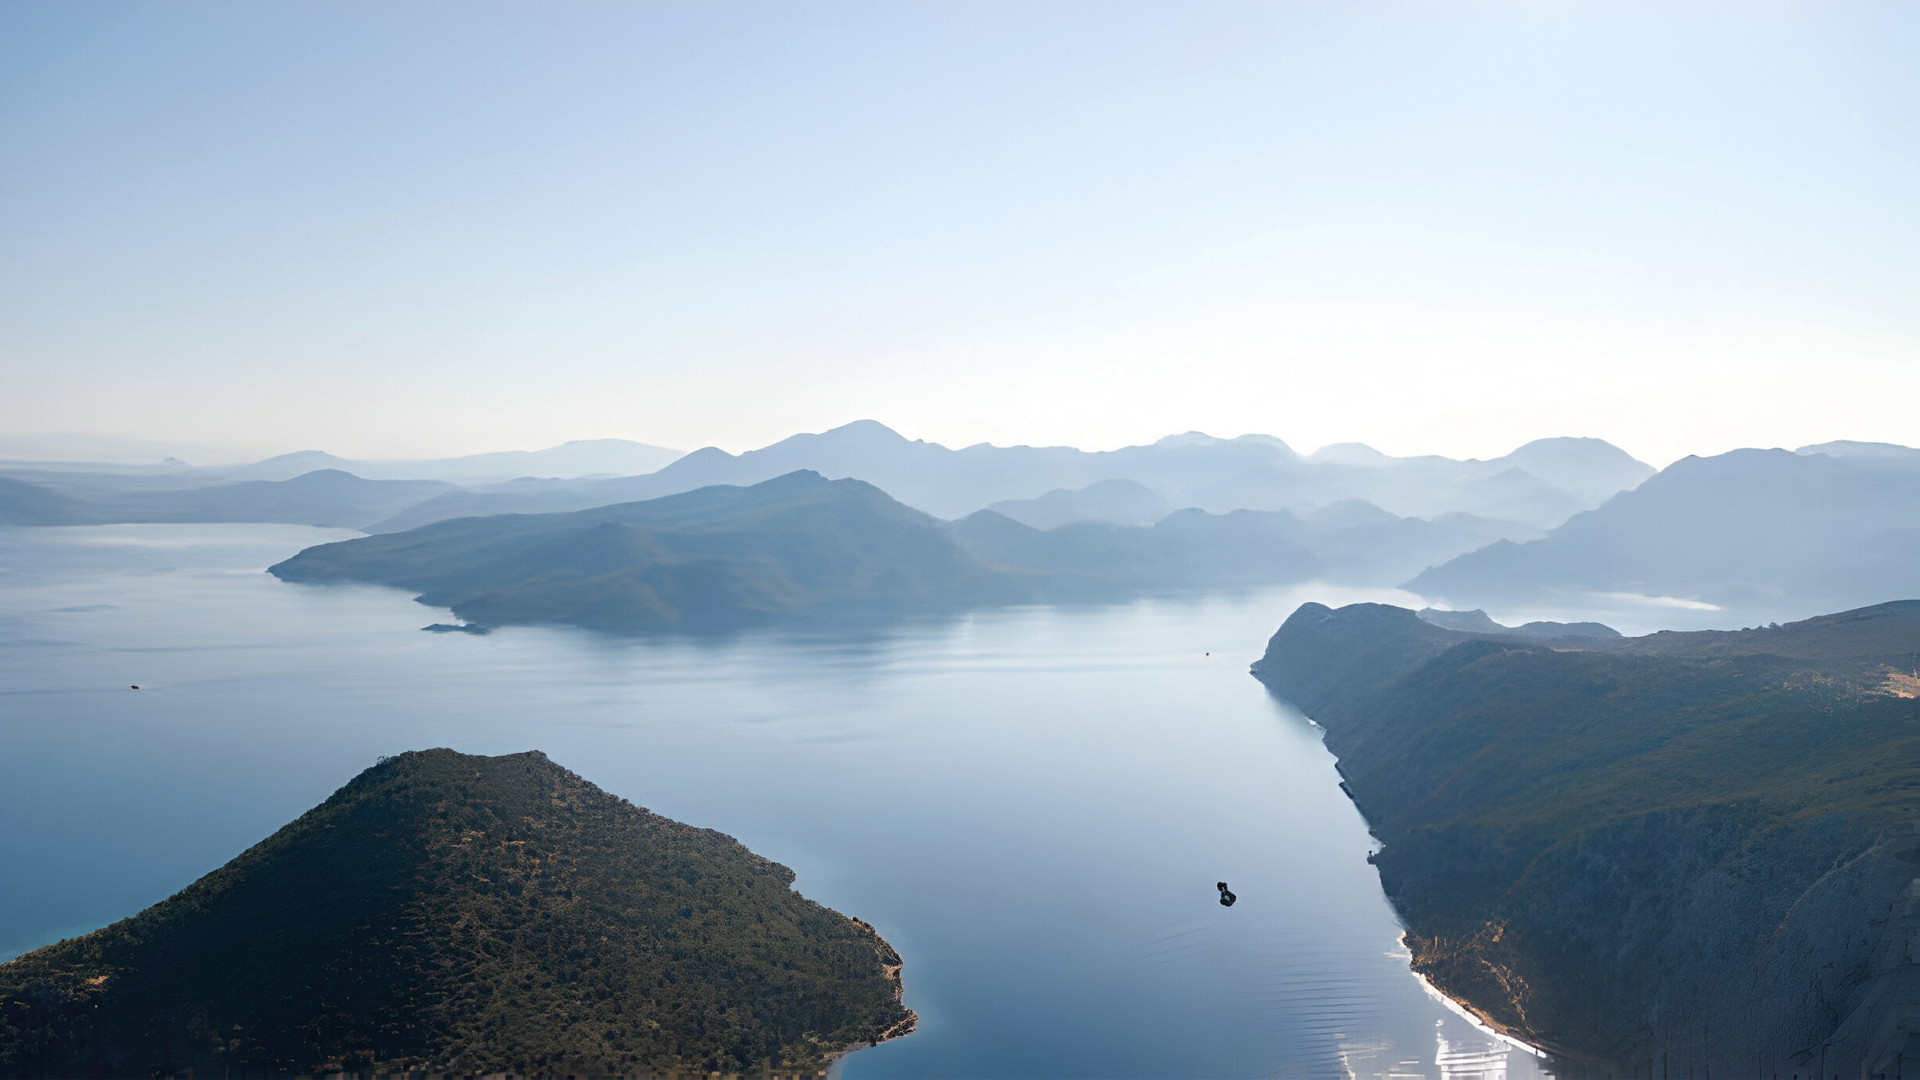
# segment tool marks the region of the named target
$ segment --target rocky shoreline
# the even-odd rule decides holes
[[[849,920],[871,932],[882,951],[882,965],[884,978],[893,985],[895,1002],[904,1010],[905,1016],[869,1040],[851,1043],[827,1055],[824,1075],[833,1075],[840,1061],[853,1054],[914,1033],[917,1028],[919,1018],[915,1011],[904,1006],[904,983],[902,978],[903,962],[871,925],[856,917]]]
[[[1920,602],[1898,602],[1779,627],[1568,643],[1448,630],[1386,605],[1302,606],[1277,633],[1253,674],[1323,727],[1349,792],[1381,846],[1372,860],[1402,921],[1413,968],[1495,1030],[1555,1054],[1557,1074],[1840,1075],[1920,1072],[1920,828],[1920,703],[1887,688],[1894,661],[1920,652]]]

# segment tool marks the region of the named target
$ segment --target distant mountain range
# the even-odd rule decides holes
[[[545,450],[493,452],[445,459],[358,461],[338,458],[320,451],[303,451],[278,456],[249,465],[230,467],[218,471],[237,479],[285,480],[320,467],[338,469],[373,479],[431,479],[462,483],[495,483],[522,477],[573,478],[596,476],[624,476],[654,472],[682,456],[679,451],[621,439],[574,440]]]
[[[320,469],[283,481],[250,481],[186,488],[155,486],[96,485],[90,489],[70,486],[72,494],[14,478],[0,477],[0,524],[61,525],[112,523],[177,523],[256,522],[359,528],[455,488],[449,483],[426,480],[367,480],[336,469]]]
[[[583,441],[533,453],[514,452],[423,462],[356,462],[306,450],[247,465],[216,469],[0,463],[0,524],[66,524],[117,521],[319,521],[390,533],[460,517],[569,511],[655,498],[717,484],[747,486],[801,469],[871,482],[902,502],[939,517],[957,518],[987,507],[1042,528],[1081,521],[1149,526],[1176,509],[1288,511],[1305,515],[1335,503],[1371,502],[1392,517],[1437,518],[1457,513],[1498,523],[1489,536],[1525,539],[1643,479],[1653,471],[1605,442],[1589,439],[1543,439],[1492,461],[1459,461],[1438,457],[1393,458],[1357,444],[1330,447],[1304,459],[1268,435],[1224,440],[1193,433],[1114,451],[979,445],[957,450],[904,438],[882,425],[866,420],[818,434],[799,435],[738,456],[710,447],[688,455],[618,440]],[[343,472],[362,479],[436,480],[451,487],[414,489],[421,498],[405,500],[397,487],[360,504],[390,507],[375,519],[329,505],[299,510],[299,494],[186,493],[244,481],[285,483],[314,472]],[[277,509],[256,512],[253,500],[274,501]]]
[[[172,457],[156,463],[158,452],[131,453],[146,444],[75,437],[40,441],[38,454],[22,455],[19,451],[37,448],[35,439],[0,440],[0,471],[49,473],[100,472],[121,476],[182,480],[194,486],[237,480],[286,480],[315,470],[335,469],[372,479],[434,479],[462,483],[497,482],[525,476],[568,478],[587,476],[622,476],[655,471],[681,456],[681,452],[623,439],[576,440],[544,450],[495,452],[441,459],[389,460],[359,460],[343,458],[318,450],[296,451],[245,464],[196,466]],[[89,447],[116,452],[96,462],[83,456]],[[59,450],[49,457],[45,450]],[[192,448],[181,452],[193,456]]]
[[[0,472],[0,524],[62,525],[122,522],[271,522],[349,527],[380,535],[459,518],[566,512],[639,502],[716,485],[742,487],[800,470],[870,482],[898,501],[931,514],[956,517],[988,508],[1007,522],[1063,533],[1039,539],[979,522],[958,530],[987,561],[1003,560],[1019,547],[1022,571],[1047,566],[1052,589],[1088,595],[1149,587],[1198,587],[1296,578],[1306,568],[1343,583],[1388,584],[1496,540],[1534,540],[1552,523],[1652,471],[1604,442],[1588,439],[1542,439],[1492,462],[1389,457],[1357,444],[1336,445],[1303,459],[1278,439],[1259,435],[1227,440],[1191,433],[1111,452],[981,445],[956,450],[904,438],[882,425],[864,421],[734,456],[710,447],[686,456],[616,439],[573,443],[545,451],[406,463],[351,462],[311,450],[225,470],[117,467],[95,471],[40,465]],[[664,467],[637,476],[565,478],[577,469],[670,460]],[[562,474],[490,482],[392,478],[397,475],[484,476],[524,469]],[[1255,557],[1248,548],[1264,535],[1280,545]],[[1369,499],[1425,510],[1397,513]]]
[[[1111,479],[1096,482],[1080,489],[1056,489],[1031,499],[1003,500],[984,508],[1034,529],[1046,530],[1073,523],[1084,522],[1145,527],[1155,524],[1174,509],[1163,496],[1138,481],[1129,479]]]
[[[1090,576],[1130,588],[1250,585],[1318,579],[1340,584],[1385,584],[1503,538],[1529,539],[1541,533],[1522,525],[1456,513],[1429,520],[1398,517],[1361,500],[1342,500],[1302,517],[1288,510],[1264,511],[1236,510],[1221,515],[1190,508],[1162,516],[1149,525],[1117,524],[1091,517],[1040,529],[995,510],[981,511],[957,522],[954,529],[961,544],[987,562]]]
[[[1740,450],[1714,457],[1681,459],[1644,483],[1530,542],[1497,542],[1428,570],[1405,583],[1408,590],[1458,607],[1560,601],[1563,606],[1578,606],[1583,595],[1623,593],[1678,598],[1788,619],[1920,592],[1920,451],[1880,444],[1836,443],[1796,451]]]
[[[1308,580],[1321,573],[1321,560],[1287,534],[1298,519],[1289,514],[1240,511],[1215,516],[1199,510],[1183,510],[1147,527],[1075,522],[1042,532],[991,511],[981,511],[955,524],[953,534],[961,546],[991,566],[1042,573],[1053,586],[1053,591],[1098,598],[1152,589],[1237,586]]]
[[[867,925],[806,900],[790,888],[795,874],[721,834],[666,819],[601,790],[535,752],[483,758],[438,748],[383,759],[308,813],[175,895],[126,920],[0,964],[0,1075],[112,1077],[385,1074],[601,1076],[816,1073],[832,1054],[911,1030],[915,1016],[900,1003],[900,957]]]
[[[942,518],[955,518],[1008,501],[1037,499],[1114,480],[1132,481],[1168,508],[1198,508],[1218,513],[1239,509],[1308,511],[1344,499],[1364,499],[1402,516],[1428,517],[1458,511],[1546,529],[1651,475],[1654,470],[1600,439],[1547,439],[1528,444],[1502,459],[1463,461],[1437,457],[1395,458],[1355,445],[1303,458],[1271,435],[1218,439],[1197,433],[1171,436],[1149,445],[1093,453],[1072,448],[976,445],[957,450],[901,436],[878,422],[861,421],[819,434],[801,434],[737,456],[712,447],[695,451],[650,475],[595,481],[514,484],[479,492],[451,493],[380,523],[374,531],[396,531],[452,517],[504,512],[551,512],[653,498],[715,484],[748,485],[804,468],[831,478],[858,478],[876,485],[901,502]],[[1137,509],[1125,521],[1141,523]]]
[[[94,517],[90,506],[81,500],[44,486],[12,477],[0,476],[0,525],[60,525],[91,523]]]
[[[1253,673],[1323,727],[1344,782],[1381,846],[1371,860],[1405,925],[1414,968],[1502,1031],[1575,1058],[1555,1075],[1770,1076],[1897,1076],[1920,1015],[1920,893],[1914,886],[1920,848],[1920,601],[1905,600],[1768,628],[1620,637],[1587,627],[1498,628],[1480,612],[1416,613],[1384,605],[1302,606],[1279,628]]]
[[[1404,559],[1424,546],[1445,553],[1478,543],[1489,522],[1399,519],[1373,508],[1341,505],[1307,519],[1285,512],[1180,510],[1146,527],[1077,522],[1042,531],[987,510],[951,524],[903,505],[868,483],[800,471],[747,487],[718,485],[651,500],[564,513],[466,518],[310,548],[270,569],[289,582],[359,581],[417,590],[423,603],[448,607],[474,624],[565,623],[620,632],[725,630],[766,621],[861,619],[1019,602],[1115,599],[1153,591],[1264,585],[1379,572],[1378,559]]]
[[[1149,587],[1205,587],[1315,576],[1341,584],[1402,586],[1443,606],[1575,610],[1651,601],[1778,620],[1920,591],[1920,474],[1920,451],[1889,444],[1834,442],[1795,450],[1746,450],[1677,462],[1658,474],[1599,439],[1542,439],[1492,461],[1389,457],[1359,444],[1332,445],[1303,458],[1270,436],[1217,439],[1194,433],[1113,451],[979,445],[958,450],[904,438],[878,423],[865,421],[736,455],[707,447],[645,474],[606,478],[531,478],[460,487],[444,480],[373,480],[328,467],[291,477],[208,484],[205,471],[145,473],[21,470],[0,474],[0,524],[252,521],[331,525],[383,535],[462,518],[563,513],[642,502],[713,486],[747,487],[797,471],[868,482],[908,508],[961,521],[949,536],[976,560],[1048,576],[1048,589],[1088,595]],[[475,472],[537,461],[580,467],[602,453],[653,453],[638,444],[577,443],[529,455],[483,455],[463,460]],[[266,477],[335,459],[303,452],[246,467]]]

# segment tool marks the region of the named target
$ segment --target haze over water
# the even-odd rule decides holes
[[[303,547],[353,534],[290,526],[223,525],[0,529],[0,865],[36,869],[0,877],[0,956],[93,928],[160,900],[313,806],[381,755],[439,745],[488,755],[536,748],[605,789],[679,820],[720,830],[797,872],[802,894],[872,923],[904,955],[908,1004],[922,1016],[918,1034],[845,1059],[844,1076],[1499,1075],[1533,1076],[1536,1061],[1479,1033],[1419,987],[1396,943],[1398,927],[1365,856],[1370,840],[1310,722],[1270,698],[1245,668],[1298,602],[1386,598],[1320,587],[1076,610],[1017,609],[843,637],[760,635],[713,641],[616,639],[567,629],[510,628],[486,637],[419,632],[445,616],[392,589],[289,586],[260,571]],[[1217,904],[1217,879],[1239,894],[1232,909]]]

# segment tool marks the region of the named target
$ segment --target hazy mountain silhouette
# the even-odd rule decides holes
[[[1129,479],[1111,479],[1097,482],[1080,489],[1056,489],[1033,499],[1000,501],[985,508],[1033,528],[1044,530],[1075,522],[1087,522],[1144,527],[1153,525],[1172,510],[1165,499],[1144,484]]]
[[[129,919],[0,964],[0,1076],[313,1075],[346,1071],[567,1076],[816,1070],[827,1054],[912,1029],[913,1015],[899,1003],[899,956],[868,927],[793,893],[794,874],[719,833],[667,820],[601,790],[535,752],[483,758],[437,748],[382,760],[314,809],[179,893]]]
[[[1219,515],[1192,508],[1174,512],[1147,528],[1080,519],[1042,531],[990,509],[956,522],[956,535],[967,549],[991,564],[1026,568],[1120,584],[1126,587],[1201,587],[1284,583],[1320,579],[1346,584],[1386,584],[1501,538],[1537,536],[1538,530],[1463,514],[1446,515],[1431,521],[1396,516],[1361,500],[1343,500],[1303,518],[1289,511],[1234,511]],[[1052,499],[1041,506],[1055,510],[1078,507],[1068,499]],[[1034,503],[1015,506],[1033,512]]]
[[[1441,457],[1393,458],[1369,451],[1302,458],[1276,437],[1254,435],[1222,440],[1194,432],[1111,451],[1089,452],[1067,447],[1003,447],[981,444],[956,450],[903,437],[875,421],[859,421],[824,433],[798,435],[738,456],[710,447],[695,451],[650,475],[462,495],[407,510],[373,531],[396,531],[455,516],[509,512],[548,512],[652,498],[714,484],[749,485],[799,469],[868,481],[908,505],[950,520],[1007,501],[1040,499],[1057,490],[1077,491],[1108,480],[1130,480],[1149,489],[1169,507],[1194,507],[1218,513],[1239,509],[1306,511],[1345,498],[1363,498],[1403,516],[1429,517],[1451,512],[1466,512],[1545,528],[1654,472],[1613,446],[1594,439],[1547,439],[1491,461],[1457,461]]]
[[[1577,515],[1542,539],[1524,543],[1496,543],[1425,572],[1406,583],[1409,590],[1459,606],[1532,602],[1583,593],[1628,593],[1681,598],[1786,617],[1865,603],[1889,595],[1920,593],[1920,455],[1881,453],[1835,456],[1777,450],[1740,450],[1710,458],[1684,458],[1632,491],[1621,493],[1596,510]]]
[[[90,508],[85,503],[41,485],[13,478],[0,477],[0,525],[65,525],[87,523],[93,520]]]
[[[246,455],[231,446],[72,433],[25,435],[0,433],[0,461],[9,466],[96,469],[108,468],[154,469],[161,467],[181,467],[192,461],[230,463],[243,459]]]
[[[1599,504],[1619,491],[1632,489],[1657,471],[1609,443],[1596,438],[1554,437],[1533,440],[1498,460],[1569,492],[1589,506]]]
[[[1179,507],[1219,517],[1243,510],[1272,515],[1253,532],[1275,537],[1281,546],[1256,554],[1218,522],[1187,535],[1072,530],[1047,540],[1005,535],[1068,592],[1101,581],[1127,589],[1299,580],[1309,565],[1334,582],[1390,584],[1497,540],[1529,540],[1595,496],[1635,482],[1647,468],[1603,441],[1588,439],[1541,439],[1494,461],[1390,457],[1356,443],[1327,448],[1306,459],[1268,435],[1223,440],[1192,432],[1114,451],[1090,453],[1067,447],[947,447],[905,439],[877,422],[863,421],[819,434],[800,435],[736,456],[710,447],[682,457],[653,473],[611,478],[523,478],[462,488],[441,481],[383,482],[340,469],[481,474],[545,466],[556,472],[674,452],[616,440],[578,442],[540,452],[493,454],[435,462],[357,463],[306,450],[230,470],[15,471],[0,517],[20,523],[137,522],[278,522],[349,527],[382,534],[473,516],[558,513],[637,502],[715,485],[750,486],[800,469],[866,481],[906,504],[940,516],[993,505],[1014,521],[1047,528],[1082,525],[1148,528]],[[216,475],[261,476],[236,483],[206,484]]]
[[[445,607],[476,623],[555,622],[622,631],[723,629],[770,618],[874,615],[1025,598],[1035,583],[990,569],[956,545],[946,524],[898,503],[870,484],[798,472],[749,487],[713,486],[664,498],[562,514],[456,519],[421,528],[310,548],[270,569],[288,582],[369,581],[419,590],[425,603]]]
[[[1516,631],[1466,632],[1435,626],[1435,615],[1483,629],[1484,613],[1415,613],[1382,605],[1302,606],[1280,627],[1253,672],[1323,727],[1346,787],[1382,846],[1371,859],[1405,926],[1415,968],[1491,1023],[1525,1040],[1589,1060],[1557,1075],[1892,1075],[1920,1008],[1920,980],[1910,944],[1920,932],[1920,895],[1912,887],[1920,852],[1920,689],[1920,602],[1911,599],[1765,629],[1532,641]]]
[[[1391,584],[1404,580],[1409,575],[1500,540],[1527,540],[1541,536],[1541,530],[1521,524],[1464,513],[1446,513],[1430,519],[1397,516],[1363,500],[1342,500],[1320,508],[1305,518],[1293,538],[1321,559],[1326,580],[1347,584]]]
[[[645,491],[651,487],[674,488],[674,484],[621,484],[618,491],[609,490],[610,482],[590,482],[527,478],[472,490],[464,489],[449,491],[404,509],[387,518],[368,525],[365,531],[378,534],[399,532],[446,520],[502,514],[534,514],[566,512],[658,497]]]
[[[687,454],[623,440],[583,440],[540,451],[517,451],[418,461],[353,461],[312,449],[242,465],[201,468],[173,464],[140,466],[15,463],[7,474],[83,500],[107,492],[205,487],[242,480],[282,481],[329,468],[369,479],[438,479],[466,486],[430,501],[397,509],[373,531],[398,531],[439,520],[499,513],[559,512],[648,499],[716,484],[746,486],[800,469],[871,482],[907,504],[947,519],[1002,504],[1041,500],[1037,507],[999,506],[1015,519],[1048,526],[1081,519],[1147,525],[1172,508],[1195,507],[1219,514],[1237,509],[1310,511],[1328,503],[1358,497],[1403,516],[1430,518],[1457,511],[1544,529],[1651,474],[1653,470],[1599,439],[1539,439],[1500,459],[1458,461],[1441,457],[1394,458],[1356,443],[1325,448],[1304,459],[1271,435],[1220,439],[1192,432],[1113,451],[1087,452],[1068,447],[975,445],[957,450],[903,437],[876,422],[860,421],[818,434],[801,434],[738,456],[710,447]]]
[[[1325,447],[1306,460],[1327,470],[1323,488],[1338,498],[1360,497],[1405,516],[1430,517],[1449,512],[1462,512],[1549,529],[1577,510],[1597,505],[1613,493],[1632,488],[1656,471],[1601,439],[1561,437],[1536,440],[1499,459],[1459,461],[1433,455],[1394,459],[1358,442]]]
[[[563,513],[466,518],[310,548],[270,569],[292,582],[363,581],[407,588],[479,625],[552,621],[615,631],[712,631],[770,620],[864,620],[990,604],[1119,598],[1144,592],[1297,582],[1327,573],[1359,572],[1390,543],[1369,549],[1352,538],[1411,527],[1430,543],[1457,544],[1478,527],[1449,534],[1447,525],[1393,518],[1355,523],[1351,507],[1324,530],[1285,511],[1175,512],[1148,528],[1076,522],[1043,532],[987,510],[952,524],[902,505],[871,484],[800,471],[747,487],[717,485],[651,500]],[[1319,557],[1306,542],[1321,543],[1332,556]]]
[[[955,534],[962,546],[990,565],[1039,571],[1052,575],[1057,588],[1098,596],[1139,589],[1250,585],[1308,580],[1319,574],[1321,561],[1286,535],[1292,515],[1241,511],[1215,516],[1196,509],[1173,513],[1149,528],[1078,522],[1043,531],[1031,528],[993,511],[980,511],[955,524]]]
[[[575,478],[593,476],[626,476],[653,472],[684,456],[680,451],[622,439],[573,440],[558,446],[536,451],[503,451],[432,460],[378,460],[363,463],[361,474],[376,477],[441,479],[456,482],[498,481],[522,477]]]
[[[494,452],[440,459],[353,460],[318,450],[295,451],[248,463],[196,465],[177,459],[136,464],[112,460],[26,458],[0,461],[0,470],[20,478],[48,482],[57,487],[70,482],[94,486],[116,486],[105,478],[116,477],[120,488],[136,488],[142,481],[177,487],[200,487],[245,480],[287,480],[316,470],[335,469],[369,479],[428,479],[480,485],[498,483],[526,476],[565,478],[626,476],[651,472],[682,456],[682,452],[622,439],[575,440],[543,450]],[[101,474],[89,481],[81,474]]]
[[[318,450],[304,450],[279,455],[248,464],[212,468],[196,471],[225,481],[286,481],[314,471],[333,470],[362,476],[363,463],[343,458]]]
[[[1837,458],[1857,458],[1920,463],[1920,450],[1896,444],[1845,440],[1838,440],[1825,443],[1800,447],[1796,452],[1802,454],[1821,454]]]
[[[334,469],[320,469],[283,481],[247,481],[192,489],[124,491],[94,499],[91,508],[96,520],[124,522],[266,522],[358,528],[452,488],[448,483],[420,480],[368,480]]]
[[[460,483],[504,481],[524,476],[573,478],[596,475],[623,476],[652,472],[683,456],[678,451],[622,439],[575,440],[544,450],[492,452],[451,458],[408,460],[349,460],[314,449],[285,454],[251,464],[202,470],[227,479],[285,480],[317,469],[337,469],[370,479],[432,479]]]
[[[285,481],[249,481],[200,487],[181,487],[178,478],[149,480],[113,475],[72,474],[61,489],[0,476],[0,524],[49,525],[67,524],[265,522],[357,528],[452,488],[438,481],[374,481],[323,468]]]

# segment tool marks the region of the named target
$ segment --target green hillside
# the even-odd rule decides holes
[[[1406,926],[1416,968],[1505,1030],[1609,1068],[1712,1068],[1714,1075],[1852,1075],[1882,1068],[1920,1028],[1920,971],[1907,942],[1920,939],[1920,894],[1910,887],[1920,866],[1920,682],[1911,677],[1920,648],[1920,602],[1904,601],[1770,629],[1547,643],[1442,630],[1397,607],[1304,605],[1276,634],[1254,674],[1325,727],[1348,787],[1381,846],[1373,861]]]
[[[0,1076],[264,1075],[348,1070],[605,1075],[687,1070],[739,1072],[820,1067],[829,1053],[911,1030],[914,1015],[900,1003],[899,958],[871,927],[810,902],[789,889],[794,875],[721,834],[665,819],[598,789],[535,752],[483,758],[441,749],[402,754],[364,772],[319,806],[182,892],[129,919],[0,965]]]

